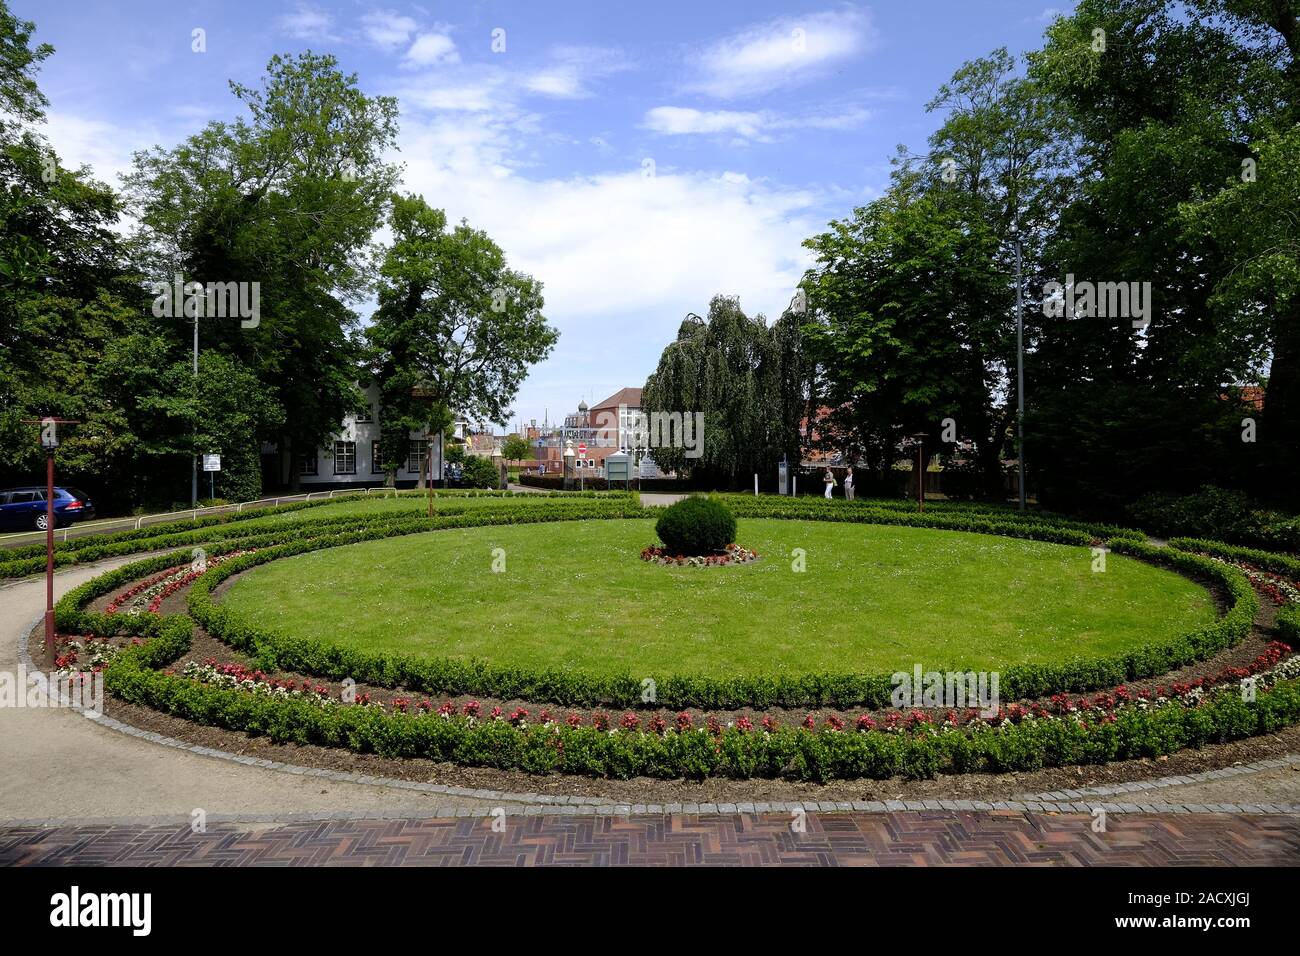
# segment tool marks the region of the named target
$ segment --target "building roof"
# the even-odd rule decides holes
[[[642,389],[626,387],[620,390],[605,400],[592,406],[594,408],[606,408],[624,405],[630,408],[640,408],[642,399]]]

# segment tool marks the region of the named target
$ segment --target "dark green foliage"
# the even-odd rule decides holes
[[[736,528],[735,518],[726,507],[717,501],[703,496],[690,496],[666,508],[656,523],[656,532],[671,555],[707,555],[722,551],[727,545],[735,542]]]
[[[1193,494],[1181,495],[1155,493],[1144,496],[1128,509],[1131,516],[1149,532],[1163,537],[1180,536],[1210,539],[1261,549],[1300,552],[1300,516],[1264,509],[1242,492],[1205,485]]]
[[[492,459],[479,455],[468,455],[465,460],[463,468],[463,481],[467,487],[479,489],[490,489],[497,488],[500,484],[500,476],[497,468]]]

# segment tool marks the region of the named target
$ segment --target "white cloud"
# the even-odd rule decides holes
[[[509,77],[502,71],[493,69],[458,71],[454,74],[444,71],[435,71],[405,80],[393,88],[392,92],[403,106],[429,111],[454,111],[473,112],[506,111],[512,108]]]
[[[333,19],[332,14],[306,3],[298,3],[294,12],[278,17],[277,24],[289,35],[299,39],[316,40],[334,40],[338,38],[332,33]]]
[[[599,78],[630,69],[631,65],[621,50],[599,47],[561,46],[550,49],[548,65],[526,76],[522,84],[523,89],[531,93],[559,98],[573,99],[593,96],[588,84]]]
[[[524,81],[525,88],[530,92],[562,98],[575,98],[587,95],[575,70],[566,68],[553,68],[533,74]]]
[[[652,131],[671,135],[731,133],[750,138],[758,137],[767,121],[763,113],[720,110],[714,111],[703,111],[691,108],[663,106],[650,109],[645,116],[643,125]]]
[[[362,16],[362,30],[369,42],[378,47],[388,50],[394,50],[407,43],[417,29],[418,24],[413,18],[386,10],[375,10]]]
[[[695,52],[689,59],[691,77],[683,86],[687,90],[726,99],[763,93],[802,82],[822,74],[828,65],[871,48],[879,37],[867,12],[851,8],[773,20],[744,30]]]
[[[748,310],[779,314],[807,262],[800,242],[822,224],[813,208],[820,197],[806,190],[782,188],[738,173],[659,169],[654,177],[644,176],[640,165],[584,176],[530,179],[511,158],[517,147],[513,126],[490,115],[403,119],[401,153],[406,165],[404,186],[445,207],[452,222],[463,216],[499,241],[513,266],[529,272],[545,283],[546,311],[572,339],[584,336],[583,330],[608,332],[611,319],[639,315],[653,318],[650,324],[638,323],[638,332],[663,345],[670,339],[686,310],[702,311],[715,292],[737,293]]]
[[[132,152],[150,148],[155,144],[173,142],[152,126],[126,127],[95,119],[88,119],[66,113],[49,112],[41,132],[45,134],[63,166],[70,169],[77,169],[83,164],[91,165],[95,178],[115,188],[119,187],[118,178],[132,169]]]
[[[417,37],[405,55],[405,65],[416,67],[455,63],[460,59],[454,42],[446,33],[424,33]]]
[[[777,133],[804,128],[839,130],[855,128],[871,117],[871,111],[858,107],[853,107],[837,112],[822,112],[805,115],[783,116],[766,111],[738,111],[722,110],[704,111],[691,108],[663,106],[650,109],[643,120],[643,126],[652,131],[667,135],[684,135],[697,134],[710,135],[727,134],[746,139],[769,142]]]

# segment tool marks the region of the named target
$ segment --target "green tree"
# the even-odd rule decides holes
[[[529,459],[533,457],[531,443],[521,435],[513,434],[505,439],[502,448],[502,454],[505,459],[512,461]]]
[[[688,471],[699,486],[730,487],[747,486],[756,472],[769,481],[783,454],[796,463],[799,455],[799,421],[806,411],[806,383],[798,316],[789,312],[770,327],[762,316],[747,317],[734,297],[718,295],[710,303],[707,321],[693,316],[682,323],[676,340],[664,349],[655,372],[647,379],[642,396],[643,414],[664,413],[694,422],[696,414],[702,415],[703,432],[691,437],[701,442],[700,457],[687,457],[688,447],[654,447],[651,452],[657,465],[665,470]]]
[[[381,391],[382,440],[387,460],[394,461],[412,429],[440,435],[458,414],[471,419],[502,423],[510,417],[509,407],[530,366],[547,357],[559,336],[545,321],[541,284],[528,275],[508,268],[504,252],[486,233],[463,222],[449,231],[443,211],[429,207],[422,197],[394,195],[389,222],[393,237],[379,271],[379,306],[368,329],[372,366]]]
[[[231,83],[231,90],[250,115],[228,123],[216,121],[175,148],[138,153],[127,190],[141,225],[135,237],[142,273],[165,282],[179,272],[187,281],[259,283],[261,320],[254,328],[233,319],[200,321],[201,348],[221,352],[247,367],[281,411],[259,419],[266,428],[278,421],[277,433],[248,433],[243,440],[256,449],[264,439],[278,441],[289,480],[296,484],[295,452],[316,448],[361,401],[356,387],[359,323],[349,304],[360,300],[369,287],[371,240],[381,221],[399,170],[383,158],[395,143],[397,105],[391,97],[368,97],[358,87],[356,76],[341,74],[333,57],[309,54],[272,57],[260,89]],[[189,339],[188,320],[180,316],[158,323],[178,352]]]
[[[1152,282],[1152,324],[1137,333],[1124,321],[1079,318],[1045,323],[1030,365],[1029,459],[1045,499],[1059,506],[1111,510],[1149,490],[1188,490],[1207,481],[1242,482],[1280,446],[1296,444],[1294,386],[1300,354],[1292,346],[1296,318],[1270,288],[1243,285],[1242,277],[1263,247],[1243,240],[1244,221],[1231,222],[1221,214],[1249,193],[1215,202],[1224,189],[1235,189],[1254,142],[1295,121],[1294,3],[1193,3],[1209,17],[1186,17],[1176,5],[1158,0],[1082,0],[1072,16],[1053,23],[1044,49],[1031,56],[1031,75],[1052,97],[1071,131],[1077,186],[1052,235],[1045,255],[1056,278]],[[1240,441],[1243,406],[1230,400],[1240,385],[1256,381],[1271,361],[1269,394],[1258,446]],[[1253,197],[1267,204],[1288,189],[1277,180]],[[1286,176],[1288,164],[1278,163],[1271,175]],[[1272,492],[1289,483],[1271,481]],[[1188,207],[1210,202],[1200,213]]]
[[[82,424],[63,429],[57,463],[62,479],[87,486],[105,511],[124,503],[119,491],[132,470],[134,443],[115,393],[102,389],[98,373],[107,350],[132,324],[144,299],[137,281],[124,266],[124,251],[114,227],[121,208],[111,189],[93,180],[88,170],[66,170],[38,128],[47,103],[36,82],[37,68],[54,51],[47,45],[31,46],[33,23],[16,19],[0,0],[0,483],[31,480],[43,461],[35,429],[22,420],[50,416],[76,419]]]

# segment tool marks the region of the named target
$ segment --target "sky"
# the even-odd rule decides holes
[[[734,1],[376,3],[372,0],[10,0],[14,13],[37,24],[36,39],[56,47],[39,80],[50,101],[46,133],[66,166],[87,165],[113,186],[137,149],[175,145],[210,122],[242,115],[227,81],[257,86],[273,53],[329,52],[368,94],[397,96],[402,124],[395,161],[404,165],[402,188],[493,236],[512,266],[543,282],[546,318],[561,334],[551,357],[533,369],[515,401],[511,422],[559,418],[628,386],[641,387],[688,312],[704,315],[713,294],[736,295],[747,313],[778,317],[810,261],[802,241],[882,193],[899,143],[919,152],[942,117],[924,110],[936,90],[963,62],[1004,46],[1017,55],[1038,47],[1047,24],[1071,5],[1032,0],[916,0],[874,3]],[[358,308],[365,322],[373,303]]]

